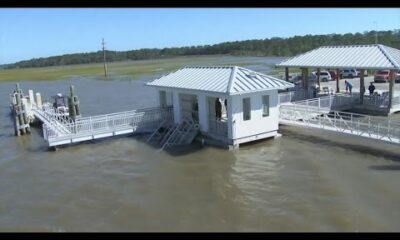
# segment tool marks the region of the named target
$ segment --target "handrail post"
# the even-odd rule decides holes
[[[319,111],[321,107],[321,101],[320,103],[321,99],[322,98],[318,98],[318,107]]]
[[[371,127],[370,124],[371,126],[370,116],[368,116],[368,133],[370,137],[371,133]]]

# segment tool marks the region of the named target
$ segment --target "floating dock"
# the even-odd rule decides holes
[[[147,143],[156,143],[160,150],[165,150],[175,145],[189,144],[195,139],[199,132],[199,125],[188,119],[179,124],[173,122],[173,107],[159,107],[139,109],[108,114],[85,117],[80,116],[79,101],[72,86],[68,104],[68,113],[59,111],[47,103],[42,103],[40,92],[36,94],[36,100],[33,91],[29,89],[29,95],[25,96],[17,84],[16,90],[10,96],[10,105],[13,115],[16,136],[30,133],[30,124],[36,121],[42,122],[43,136],[49,147],[54,147],[126,134],[145,133],[150,134]],[[297,101],[291,101],[289,93],[280,93],[279,98],[279,124],[316,128],[359,136],[393,143],[400,144],[400,122],[367,115],[345,112],[357,103],[358,97],[346,94],[338,94]]]

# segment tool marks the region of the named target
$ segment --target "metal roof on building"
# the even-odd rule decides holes
[[[231,66],[227,67],[223,66],[206,66],[204,67],[185,67],[146,84],[149,86],[153,86],[173,88],[183,89],[204,91],[222,93],[230,95],[244,93],[278,89],[283,89],[295,86],[291,83],[244,68],[236,66]]]
[[[366,69],[400,69],[400,50],[378,44],[373,44],[371,45],[359,45],[337,46],[324,46],[307,52],[288,59],[276,65],[278,67],[304,67],[327,68],[334,68],[345,69],[349,68]]]

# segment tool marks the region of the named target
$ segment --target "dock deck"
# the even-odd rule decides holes
[[[152,132],[158,127],[160,123],[167,119],[172,119],[172,108],[151,108],[141,109],[88,117],[79,118],[69,123],[63,123],[54,119],[52,120],[46,119],[43,124],[43,132],[44,138],[48,143],[50,147],[104,138],[125,134]],[[39,116],[40,110],[34,111],[35,116]]]

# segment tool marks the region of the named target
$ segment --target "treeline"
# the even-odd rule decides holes
[[[288,38],[282,38],[276,37],[268,39],[228,42],[212,45],[159,49],[155,48],[149,49],[143,49],[128,51],[106,51],[107,62],[130,60],[138,60],[162,58],[175,56],[204,55],[223,54],[249,56],[293,56],[324,45],[342,45],[365,44],[374,44],[378,35],[378,43],[400,49],[400,29],[391,31],[379,31],[377,35],[375,31],[352,34],[343,34],[315,35],[296,36]],[[103,61],[103,54],[101,50],[96,52],[69,54],[44,58],[37,58],[18,62],[13,64],[3,65],[3,68],[23,68],[53,66],[92,63],[98,63]]]

